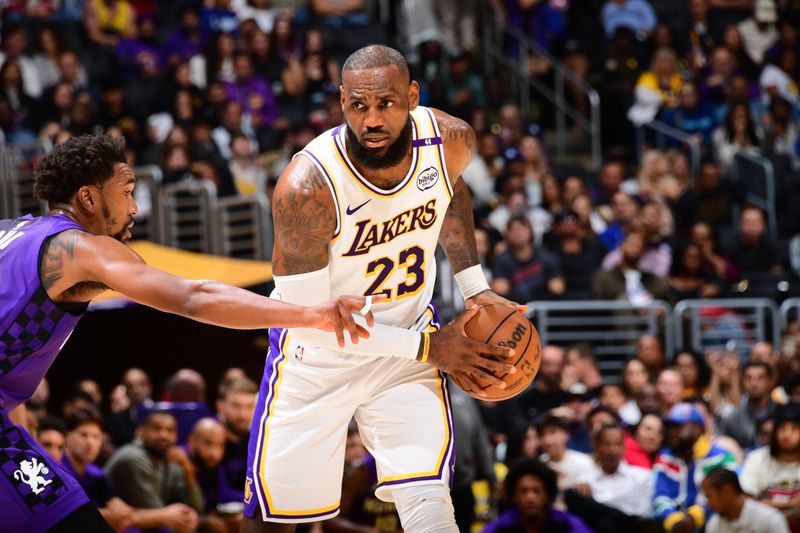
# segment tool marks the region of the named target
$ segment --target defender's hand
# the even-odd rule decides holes
[[[430,334],[430,344],[427,362],[435,367],[460,379],[463,384],[480,395],[485,395],[475,378],[479,378],[499,388],[505,388],[506,384],[492,374],[514,373],[517,369],[506,361],[514,356],[514,350],[509,348],[487,344],[471,339],[466,336],[464,328],[466,324],[478,311],[478,307],[472,307],[462,314],[453,322]]]
[[[357,324],[353,318],[353,313],[360,313],[367,303],[367,297],[361,296],[340,296],[322,304],[308,308],[306,314],[307,321],[306,326],[330,332],[335,332],[339,346],[345,348],[345,330],[349,333],[352,344],[357,344],[359,338],[368,338],[370,335],[367,329]],[[374,326],[374,315],[368,310],[363,314],[369,327]],[[371,296],[372,304],[383,302],[387,298],[383,295]]]

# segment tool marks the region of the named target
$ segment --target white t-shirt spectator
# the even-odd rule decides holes
[[[654,478],[652,472],[644,468],[629,465],[623,460],[614,474],[609,475],[599,468],[594,469],[589,475],[582,476],[578,481],[588,483],[592,489],[592,498],[598,502],[617,509],[630,516],[649,516],[652,506],[652,497],[654,489]]]
[[[777,510],[767,505],[748,498],[745,502],[740,515],[736,520],[729,520],[716,514],[711,517],[705,529],[705,533],[750,533],[754,532],[765,533],[790,533],[785,516]]]
[[[763,63],[765,53],[778,41],[779,35],[777,30],[774,24],[770,24],[765,32],[761,32],[758,28],[755,19],[751,17],[741,22],[738,26],[739,31],[745,51],[752,60],[759,65]]]
[[[618,28],[623,27],[630,29],[635,33],[652,31],[656,25],[657,21],[656,15],[650,4],[645,0],[624,0],[621,4],[611,1],[607,1],[603,7],[601,16],[606,35],[611,38]]]
[[[745,457],[740,478],[740,483],[743,490],[754,497],[761,498],[764,493],[772,500],[787,500],[794,494],[800,493],[800,462],[788,463],[778,460],[771,455],[769,446],[764,446],[753,451]]]
[[[551,460],[547,460],[547,465],[554,470],[555,470],[558,476],[558,486],[561,491],[571,488],[582,479],[598,468],[591,457],[587,454],[567,449],[563,458],[558,462]]]
[[[496,201],[497,197],[494,189],[495,185],[495,181],[491,174],[490,168],[481,156],[476,153],[469,165],[462,173],[462,177],[473,194],[473,202],[478,206],[489,205]]]

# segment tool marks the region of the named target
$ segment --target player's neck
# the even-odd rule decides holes
[[[52,215],[59,214],[71,220],[82,227],[88,230],[90,226],[90,222],[86,217],[82,216],[78,210],[73,206],[69,204],[60,204],[53,204],[49,210],[48,214]]]

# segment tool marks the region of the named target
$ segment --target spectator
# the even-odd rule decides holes
[[[783,269],[782,265],[783,259],[780,251],[776,245],[770,238],[767,233],[764,213],[758,208],[750,206],[744,208],[740,214],[738,232],[734,241],[730,243],[726,249],[726,255],[744,274],[761,273],[769,272],[775,274],[781,273]]]
[[[232,381],[220,394],[216,404],[219,419],[225,427],[227,436],[221,474],[225,476],[227,484],[231,488],[230,499],[226,503],[234,501],[239,502],[243,500],[247,467],[248,445],[251,425],[255,407],[258,388],[256,384],[248,378],[241,378]]]
[[[606,35],[610,39],[619,27],[623,27],[627,28],[637,34],[648,34],[655,28],[657,21],[655,13],[647,0],[607,0],[602,9],[602,19]]]
[[[700,485],[704,476],[715,468],[722,467],[731,468],[735,466],[735,460],[732,454],[717,447],[709,442],[704,435],[704,421],[699,411],[690,404],[681,403],[674,406],[666,419],[668,447],[662,450],[655,463],[656,481],[653,504],[656,517],[663,521],[664,529],[668,532],[679,533],[689,533],[704,526],[710,511],[705,504]]]
[[[634,357],[643,364],[647,373],[648,381],[654,382],[664,367],[665,359],[664,349],[662,339],[656,335],[649,334],[640,336],[637,342]],[[638,394],[642,390],[632,390],[632,394]],[[641,382],[641,378],[636,381]]]
[[[542,459],[558,474],[558,486],[561,491],[572,488],[585,473],[592,471],[595,467],[594,463],[589,455],[566,448],[569,437],[569,423],[566,419],[551,413],[546,413],[537,423],[538,432],[541,436],[542,450]]]
[[[703,398],[707,396],[708,392],[708,386],[710,379],[710,370],[705,360],[699,353],[689,350],[685,350],[680,352],[673,358],[675,367],[681,375],[683,379],[684,388],[682,396],[684,400],[688,401],[692,398]]]
[[[533,229],[527,215],[515,215],[509,220],[505,237],[509,249],[496,258],[492,283],[493,290],[514,300],[523,303],[551,295],[561,295],[565,290],[565,284],[556,258],[546,251],[535,248]]]
[[[764,129],[764,153],[788,156],[795,166],[800,162],[800,155],[797,148],[800,137],[800,132],[792,116],[792,110],[791,103],[778,95],[771,99],[766,117]]]
[[[528,458],[535,459],[539,457],[541,450],[541,441],[536,425],[522,424],[513,432],[509,436],[506,447],[503,462],[506,466],[510,466],[521,458]]]
[[[504,483],[505,492],[510,508],[483,528],[483,533],[509,533],[523,531],[534,533],[587,533],[591,531],[581,519],[567,512],[555,509],[553,505],[558,495],[557,478],[556,473],[544,464],[534,459],[523,459],[511,466]]]
[[[611,208],[613,215],[613,220],[599,236],[600,241],[605,245],[608,250],[615,250],[620,246],[625,238],[631,231],[639,213],[639,206],[632,196],[622,191],[618,191],[612,196]]]
[[[42,30],[39,35],[36,45],[36,52],[31,59],[36,71],[36,76],[43,90],[45,90],[59,81],[60,75],[58,65],[60,53],[65,50],[65,46],[61,41],[61,37],[56,33],[52,27],[46,26]]]
[[[255,21],[258,25],[259,30],[265,34],[269,34],[272,30],[278,9],[270,6],[270,0],[245,0],[247,1],[235,4],[234,9],[240,22],[251,19]]]
[[[625,179],[625,170],[624,166],[620,161],[614,160],[607,160],[602,166],[597,178],[597,183],[591,192],[591,197],[595,205],[600,205],[611,204],[614,196],[620,189],[620,187]]]
[[[510,147],[516,147],[520,145],[523,134],[523,121],[520,110],[515,104],[504,104],[499,111],[499,123],[500,129],[497,135],[498,141],[503,151]]]
[[[148,373],[138,368],[130,368],[124,373],[122,381],[130,404],[129,408],[116,414],[109,418],[106,424],[106,429],[110,435],[115,446],[119,447],[129,443],[133,439],[140,409],[152,406],[152,387]]]
[[[718,514],[711,517],[705,530],[708,533],[731,533],[744,530],[762,531],[766,533],[789,533],[785,517],[775,510],[764,504],[747,497],[742,490],[738,479],[735,473],[724,468],[718,468],[710,472],[703,481],[702,486],[710,507]]]
[[[239,194],[248,195],[259,193],[263,193],[266,189],[266,181],[267,177],[266,170],[259,165],[256,160],[256,155],[253,151],[253,144],[249,138],[242,134],[234,134],[232,138],[230,148],[232,156],[229,164],[229,168],[234,180],[237,190]]]
[[[685,191],[674,207],[674,216],[676,220],[688,221],[690,225],[696,222],[704,222],[715,229],[729,225],[734,199],[730,181],[720,179],[720,167],[712,159],[702,159],[694,187]]]
[[[625,439],[625,462],[632,466],[636,466],[648,469],[652,469],[657,455],[664,443],[664,424],[661,418],[658,414],[645,412],[641,417],[639,421],[634,427],[632,437],[626,434]]]
[[[617,383],[609,383],[601,386],[598,395],[598,400],[599,406],[608,409],[617,414],[625,425],[635,425],[639,417],[630,417],[626,420],[619,411],[626,405],[629,400],[622,385]]]
[[[242,106],[237,100],[229,100],[223,106],[220,125],[212,131],[212,136],[218,152],[225,160],[229,160],[232,156],[231,147],[231,141],[234,135],[240,134],[244,135],[255,143],[254,133],[248,121],[245,120]]]
[[[640,219],[646,242],[646,249],[638,264],[638,268],[644,272],[648,272],[663,278],[669,273],[672,262],[672,248],[664,234],[664,213],[660,204],[653,202],[648,202],[640,209]],[[620,248],[615,248],[604,257],[602,264],[603,270],[610,270],[622,263],[622,252]]]
[[[738,27],[744,49],[750,59],[758,66],[763,64],[766,52],[777,42],[779,36],[775,24],[778,18],[774,0],[756,0],[754,9],[753,16],[741,22]]]
[[[554,243],[553,248],[559,263],[565,282],[565,294],[579,299],[589,294],[591,289],[591,275],[600,265],[606,249],[599,240],[592,235],[582,236],[579,231],[577,214],[565,207],[554,216],[552,234]]]
[[[729,284],[740,279],[739,273],[735,266],[718,252],[716,238],[713,230],[709,224],[702,222],[698,222],[691,226],[690,237],[690,242],[698,246],[701,252],[703,260],[703,272],[708,276],[717,278],[721,284]]]
[[[503,170],[504,164],[495,138],[492,134],[484,133],[478,137],[478,148],[470,164],[461,175],[472,193],[474,206],[478,209],[492,206],[498,200],[495,191],[495,181]]]
[[[791,403],[775,407],[774,424],[769,445],[751,452],[745,459],[741,474],[741,483],[744,491],[766,504],[782,512],[792,527],[797,528],[800,523],[800,404]]]
[[[645,239],[643,233],[633,232],[626,236],[621,246],[622,259],[619,265],[610,270],[597,273],[594,277],[592,291],[594,298],[602,300],[626,300],[633,305],[640,307],[646,306],[655,299],[669,300],[671,295],[667,286],[664,281],[653,274],[639,270],[638,265],[644,255],[645,247]]]
[[[741,402],[741,389],[739,376],[740,362],[740,357],[738,353],[713,351],[706,355],[711,372],[711,377],[709,385],[709,404],[711,412],[716,418],[723,420],[728,417]]]
[[[80,409],[67,418],[66,448],[61,463],[64,469],[78,481],[92,504],[97,507],[105,520],[118,532],[136,524],[135,510],[120,499],[114,496],[105,474],[102,469],[94,464],[100,453],[103,442],[102,422],[99,411],[92,409]]]
[[[12,144],[24,143],[35,139],[35,134],[32,129],[34,125],[35,100],[26,94],[22,72],[18,63],[14,60],[6,60],[0,68],[0,115],[0,125],[7,141]]]
[[[474,110],[482,108],[486,105],[486,94],[483,80],[472,68],[472,58],[469,52],[459,49],[454,49],[450,54],[448,71],[444,79],[447,100],[449,104],[450,112],[456,116],[467,120]]]
[[[709,275],[703,268],[703,259],[699,246],[690,243],[679,248],[674,262],[673,262],[667,282],[673,293],[673,300],[677,301],[689,298],[711,298],[719,296],[722,291],[721,281],[713,274]]]
[[[682,80],[678,70],[678,57],[672,49],[660,48],[653,55],[650,70],[642,74],[638,79],[635,90],[635,101],[628,113],[628,117],[636,126],[647,123],[654,119],[661,107],[670,108],[677,106],[678,102],[677,98],[682,84]]]
[[[544,178],[548,175],[549,169],[548,163],[544,149],[540,141],[535,137],[531,135],[525,135],[521,140],[519,146],[519,151],[523,167],[523,177],[525,181],[525,190],[531,206],[539,206],[544,203],[542,187]]]
[[[682,399],[684,388],[684,383],[681,373],[671,368],[668,368],[661,371],[656,382],[656,388],[659,401],[659,407],[662,414],[666,417],[671,411]]]
[[[200,16],[201,26],[204,30],[215,33],[234,33],[238,31],[238,20],[237,15],[231,8],[231,0],[213,0],[205,4]]]
[[[84,23],[86,34],[91,43],[101,46],[116,47],[121,38],[130,38],[136,34],[136,13],[131,4],[126,0],[87,0],[85,4]]]
[[[62,462],[66,441],[66,427],[64,423],[60,418],[50,415],[45,415],[39,421],[36,433],[37,436],[36,440],[53,459],[57,462]]]
[[[556,408],[564,404],[568,398],[567,392],[561,388],[561,378],[566,362],[564,350],[558,346],[550,344],[543,347],[541,355],[541,361],[537,378],[528,389],[519,396],[519,402],[528,418],[532,420],[548,410]]]
[[[661,120],[665,123],[676,128],[706,144],[711,142],[712,134],[718,125],[715,111],[708,102],[700,99],[697,86],[693,82],[687,81],[682,84],[679,94],[679,101],[676,107],[665,110],[661,116]],[[676,140],[672,143],[678,144]]]
[[[94,405],[98,410],[102,410],[103,400],[103,396],[101,388],[98,382],[90,378],[85,378],[78,381],[76,385],[77,389],[82,391],[90,396]]]
[[[743,103],[736,103],[731,106],[724,124],[714,132],[712,140],[717,160],[726,173],[731,169],[734,161],[735,154],[740,151],[755,155],[759,155],[760,140],[758,131],[749,110],[749,106]]]
[[[593,398],[597,395],[599,388],[603,385],[603,380],[594,355],[591,344],[587,342],[578,342],[569,346],[566,353],[567,362],[575,368],[575,376],[579,382],[586,386],[590,397]]]
[[[266,81],[254,75],[250,56],[243,53],[237,53],[234,57],[235,82],[225,83],[225,88],[228,98],[239,103],[243,110],[251,115],[254,125],[261,127],[269,127],[277,116],[277,108],[270,88]]]
[[[32,98],[37,98],[41,95],[43,87],[39,78],[36,64],[33,59],[24,54],[27,47],[27,35],[24,29],[16,24],[7,24],[3,24],[2,41],[0,44],[0,65],[5,65],[6,63],[13,62],[18,66],[20,72],[19,77],[21,81],[21,86],[25,95]]]
[[[619,414],[622,419],[627,425],[632,426],[639,422],[641,413],[637,404],[636,399],[650,382],[650,377],[646,367],[642,361],[638,359],[630,359],[623,368],[621,385],[627,400],[619,409]]]
[[[322,33],[318,30],[311,30],[306,33],[302,55],[300,59],[304,74],[306,99],[316,105],[320,105],[328,94],[336,92],[340,84],[340,68],[338,62],[329,56],[325,48]]]
[[[202,29],[200,23],[200,14],[194,6],[188,4],[181,8],[176,29],[172,30],[168,36],[164,47],[165,51],[168,55],[170,63],[175,64],[179,62],[189,62],[193,57],[202,53],[206,46],[209,36],[208,32]],[[205,80],[205,74],[201,77]]]
[[[192,531],[198,523],[198,510],[202,508],[202,495],[195,481],[187,478],[187,473],[179,466],[168,461],[168,453],[177,441],[177,425],[173,416],[167,412],[154,410],[149,412],[137,429],[139,439],[116,450],[106,465],[105,470],[112,487],[118,496],[129,505],[146,511],[148,527],[170,527],[180,533]]]

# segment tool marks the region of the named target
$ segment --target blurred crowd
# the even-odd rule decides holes
[[[368,0],[220,0],[165,2],[150,0],[5,0],[0,29],[0,126],[5,146],[56,143],[84,133],[105,133],[125,138],[131,165],[159,165],[165,184],[194,179],[212,182],[220,195],[269,194],[291,156],[319,133],[343,122],[338,93],[341,63],[354,48],[374,42],[389,42],[404,51],[421,89],[421,104],[438,107],[469,122],[477,133],[478,151],[463,177],[472,192],[480,260],[494,290],[519,302],[561,299],[625,300],[643,307],[656,300],[752,295],[785,296],[800,275],[800,220],[794,208],[800,189],[799,3],[795,0],[467,0],[375,2]],[[462,531],[652,531],[731,531],[758,519],[757,531],[800,531],[800,329],[795,322],[784,331],[779,345],[758,343],[749,350],[666,353],[660,337],[643,336],[619,376],[602,376],[591,345],[544,346],[540,373],[528,392],[500,404],[478,402],[451,387],[459,452],[452,491]],[[232,368],[207,398],[205,379],[193,369],[179,370],[156,394],[144,370],[128,369],[117,387],[108,390],[89,379],[77,383],[62,406],[47,405],[46,383],[28,406],[40,441],[71,469],[115,528],[236,531],[246,490],[243,465],[258,385]],[[544,142],[554,123],[551,104],[536,99],[537,116],[522,116],[506,70],[487,71],[481,61],[484,23],[518,27],[600,92],[604,157],[598,171],[554,161]],[[394,507],[374,498],[375,466],[352,426],[348,433],[342,516],[312,531],[400,531]],[[780,175],[773,232],[766,211],[748,203],[732,176],[737,152],[768,157]],[[637,157],[635,129],[656,120],[690,135],[703,148],[696,162],[684,142],[674,139]],[[539,54],[522,58],[531,75],[551,84],[553,67]],[[567,99],[584,114],[590,102],[567,82]],[[519,59],[520,49],[510,40],[505,53]],[[769,291],[753,292],[763,280]]]

